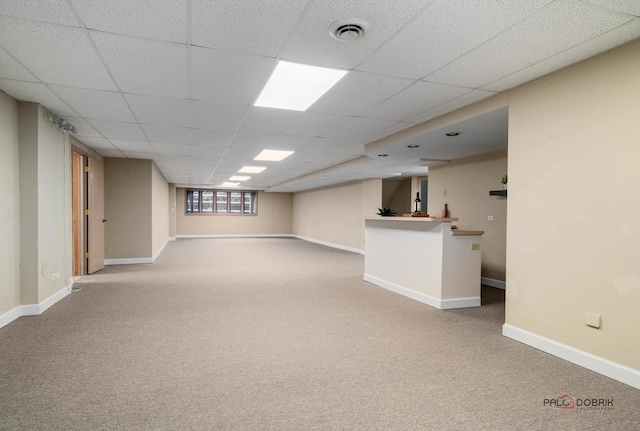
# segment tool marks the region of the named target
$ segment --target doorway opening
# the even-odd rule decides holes
[[[73,237],[73,276],[79,276],[87,274],[88,233],[88,213],[87,176],[88,156],[73,147],[72,175]]]

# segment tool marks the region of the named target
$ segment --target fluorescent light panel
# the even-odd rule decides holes
[[[280,61],[254,105],[256,106],[301,111],[305,111],[343,77],[348,71],[324,68]]]
[[[269,161],[280,161],[284,159],[294,153],[294,151],[290,151],[272,150],[264,149],[259,155],[254,158],[254,160]]]
[[[238,186],[239,184],[238,182],[234,182],[226,181],[227,182],[223,182],[221,186],[224,187]]]
[[[229,178],[230,181],[246,181],[250,179],[252,177],[250,176],[241,176],[235,175]]]
[[[240,173],[260,173],[267,169],[266,167],[252,166],[244,166],[237,172]]]

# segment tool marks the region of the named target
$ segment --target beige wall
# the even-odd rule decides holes
[[[374,179],[347,183],[329,187],[295,193],[293,197],[293,233],[303,237],[362,250],[364,249],[364,221],[353,217],[368,215],[374,215],[382,203],[382,180]]]
[[[22,102],[18,104],[19,114],[19,128],[20,198],[20,264],[21,304],[38,304],[64,288],[71,276],[71,202],[71,189],[70,146],[68,136],[49,124],[43,117],[46,111],[38,104]],[[58,272],[60,277],[54,280],[52,276]]]
[[[164,248],[169,236],[169,187],[168,183],[153,161],[151,163],[151,171],[152,179],[151,183],[152,203],[152,256],[156,256]]]
[[[19,173],[18,107],[18,103],[0,91],[0,182],[3,188],[3,194],[0,200],[0,316],[20,304],[20,234]]]
[[[176,236],[187,235],[225,235],[292,234],[292,195],[288,193],[271,193],[259,191],[257,199],[257,215],[185,215],[186,201],[185,188],[176,188]]]
[[[412,204],[415,197],[411,192],[412,178],[406,178],[401,180],[382,179],[382,206],[384,207],[393,209],[400,215],[412,212],[413,210]]]
[[[450,216],[461,219],[456,223],[460,228],[472,230],[481,230],[485,232],[482,238],[482,277],[505,281],[506,261],[507,198],[489,196],[489,190],[502,190],[501,178],[507,173],[507,150],[458,160],[445,165],[433,166],[429,168],[428,201],[428,213],[439,218],[445,204],[449,204]],[[494,221],[486,220],[489,215],[494,216]],[[442,195],[446,189],[446,196]]]
[[[176,185],[173,183],[168,183],[168,195],[169,203],[168,201],[169,206],[168,211],[169,211],[168,215],[169,219],[169,239],[175,239],[176,235]]]
[[[506,322],[511,325],[640,371],[640,241],[640,123],[638,119],[640,112],[640,42],[634,42],[514,89],[509,94],[509,183],[507,245],[508,256]],[[598,330],[586,326],[584,322],[585,311],[602,315],[602,327]]]
[[[152,161],[148,160],[111,158],[104,158],[105,196],[105,217],[108,221],[105,227],[105,259],[146,258],[153,256],[152,236]]]

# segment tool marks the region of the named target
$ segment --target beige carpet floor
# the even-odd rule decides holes
[[[171,242],[154,265],[113,266],[84,279],[86,284],[39,316],[23,317],[0,329],[0,430],[626,430],[640,430],[640,391],[502,336],[500,327],[504,322],[504,291],[483,287],[483,307],[441,311],[362,281],[363,256],[289,238],[245,239],[188,239]],[[560,411],[544,405],[544,401],[566,393],[579,398],[604,398],[614,400],[611,409]]]

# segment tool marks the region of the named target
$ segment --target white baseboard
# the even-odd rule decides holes
[[[485,277],[481,277],[481,284],[496,288],[505,289],[506,289],[506,282],[504,281],[489,278]]]
[[[298,235],[291,235],[295,238],[314,243],[326,246],[343,250],[351,252],[360,254],[364,255],[364,250],[339,244],[333,243],[306,237]]]
[[[144,264],[153,263],[153,257],[146,257],[142,258],[132,258],[110,259],[105,259],[104,264],[108,266],[111,265],[116,265],[139,264]]]
[[[167,245],[169,241],[169,238],[167,238],[159,249],[153,256],[152,259],[154,263],[157,258],[158,258],[163,251]]]
[[[22,316],[22,313],[21,306],[17,306],[0,315],[0,328],[4,327],[18,318]]]
[[[41,314],[53,305],[71,293],[71,285],[69,285],[60,290],[38,304],[26,304],[17,306],[1,315],[0,316],[0,329],[18,318],[24,316],[32,316]]]
[[[481,298],[479,297],[448,299],[441,300],[422,293],[417,292],[412,290],[387,281],[370,275],[365,273],[363,279],[366,281],[396,293],[438,309],[450,309],[461,308],[476,307],[481,305]]]
[[[541,336],[508,324],[503,324],[503,335],[507,337],[583,367],[621,382],[640,390],[640,371],[611,361]]]
[[[169,236],[168,241],[175,241],[176,239],[175,235],[174,237],[170,237]]]
[[[180,239],[205,238],[272,238],[291,237],[294,235],[290,234],[196,234],[194,235],[176,235],[176,238]]]

